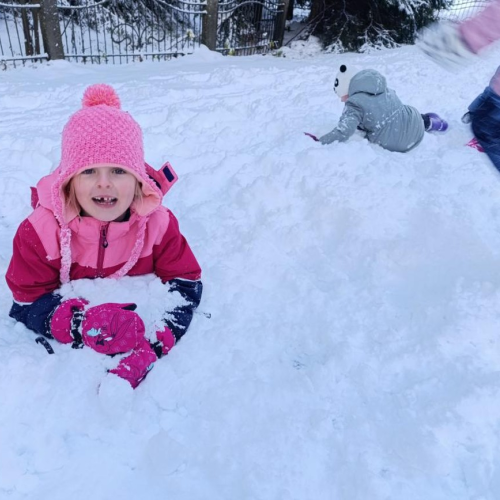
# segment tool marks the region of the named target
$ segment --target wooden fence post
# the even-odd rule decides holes
[[[215,51],[217,42],[218,18],[218,0],[207,0],[206,13],[203,18],[202,29],[202,43],[208,47],[211,50]]]
[[[47,53],[49,60],[61,59],[65,58],[59,21],[59,15],[57,7],[57,0],[38,0],[41,6],[40,13],[40,17],[42,36],[45,50]]]

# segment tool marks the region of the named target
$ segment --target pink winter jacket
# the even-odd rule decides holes
[[[19,227],[14,240],[13,255],[6,276],[7,283],[17,302],[30,303],[60,287],[60,273],[61,259],[58,234],[59,226],[52,212],[44,207],[38,207]],[[138,215],[132,214],[129,221],[104,223],[90,217],[76,217],[69,225],[72,231],[72,264],[70,274],[70,280],[86,278],[108,277],[119,269],[127,259],[134,244],[138,226]],[[200,278],[201,270],[187,242],[180,232],[177,219],[166,207],[161,207],[150,216],[147,226],[144,244],[138,261],[127,274],[133,276],[155,273],[164,282],[177,278],[196,280]]]
[[[7,283],[17,303],[31,303],[60,287],[61,250],[59,234],[60,226],[51,209],[48,196],[40,193],[42,202],[27,219],[22,222],[15,236],[13,248],[13,255],[6,276]],[[105,223],[91,217],[74,217],[68,224],[71,231],[71,260],[70,279],[108,277],[122,267],[127,260],[135,244],[141,217],[132,212],[128,221]],[[177,219],[167,208],[160,206],[148,218],[143,245],[136,263],[126,274],[132,276],[154,273],[164,282],[179,278],[186,280],[200,280],[201,269],[187,242],[179,230]]]
[[[495,0],[475,16],[463,22],[459,27],[462,38],[473,52],[477,53],[492,43],[500,39],[500,0]],[[500,95],[500,66],[490,81],[490,86],[496,93]]]

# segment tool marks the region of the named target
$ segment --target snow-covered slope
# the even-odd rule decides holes
[[[500,385],[500,176],[484,154],[463,146],[472,136],[460,119],[470,101],[484,88],[500,57],[497,49],[458,75],[450,75],[428,61],[413,46],[363,55],[308,55],[305,47],[280,57],[224,58],[204,51],[169,63],[93,66],[59,63],[6,71],[0,75],[0,302],[0,500],[174,499],[179,500],[497,500],[500,496],[499,447]],[[148,162],[158,167],[169,159],[181,178],[166,199],[203,268],[204,298],[188,334],[134,392],[104,372],[116,362],[89,351],[53,344],[55,356],[34,342],[34,334],[8,317],[11,297],[3,278],[10,259],[12,238],[20,221],[30,213],[30,186],[58,164],[61,127],[79,106],[84,87],[98,81],[115,86],[126,108],[143,127]],[[390,153],[355,135],[348,143],[322,146],[303,135],[304,130],[320,135],[334,127],[343,108],[332,89],[337,66],[346,61],[381,70],[402,100],[423,112],[436,111],[450,121],[446,135],[427,135],[419,147],[406,154]],[[154,315],[156,283],[147,277],[112,284],[101,282],[80,283],[77,292],[113,301],[136,300],[144,315]]]

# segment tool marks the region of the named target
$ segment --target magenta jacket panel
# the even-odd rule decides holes
[[[13,254],[6,276],[7,283],[13,294],[15,301],[23,303],[32,303],[46,293],[50,293],[60,287],[60,275],[61,259],[59,237],[60,227],[51,210],[39,206],[19,227],[14,239]],[[70,222],[72,263],[69,279],[96,278],[109,276],[122,267],[127,260],[135,243],[140,217],[133,213],[129,221],[104,223],[91,217],[77,217]],[[144,243],[139,259],[126,275],[133,276],[155,273],[164,283],[176,278],[198,280],[201,276],[201,269],[186,240],[180,232],[178,222],[174,215],[165,207],[161,207],[148,217]]]

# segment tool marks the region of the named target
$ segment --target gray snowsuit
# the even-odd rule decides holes
[[[364,131],[368,140],[381,146],[391,151],[402,152],[408,151],[420,143],[424,135],[424,124],[422,116],[414,107],[402,104],[395,92],[387,87],[385,76],[370,68],[357,73],[352,79],[349,86],[349,95],[337,127],[327,134],[319,138],[321,144],[329,144],[334,141],[344,142],[355,133],[356,129]]]

